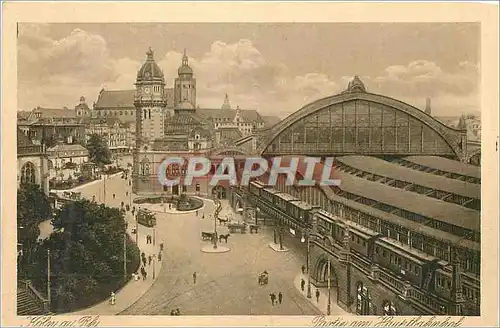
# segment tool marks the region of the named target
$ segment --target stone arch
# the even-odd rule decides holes
[[[151,172],[151,164],[148,158],[146,157],[144,157],[141,162],[140,165],[140,174],[143,176],[149,176]]]
[[[344,106],[349,103],[354,108],[360,104],[367,104],[370,108],[370,104],[374,107],[378,106],[384,110],[390,110],[394,111],[394,130],[398,128],[397,117],[401,116],[404,122],[406,116],[408,119],[408,127],[418,123],[427,133],[439,143],[439,150],[445,155],[462,159],[466,148],[463,144],[464,140],[464,136],[461,131],[447,126],[424,112],[406,103],[388,97],[364,92],[358,91],[343,93],[318,100],[303,107],[283,120],[268,131],[260,141],[257,149],[259,154],[273,153],[270,148],[275,145],[274,141],[281,135],[286,139],[292,132],[287,129],[296,124],[305,124],[309,118],[311,118],[325,110],[335,108],[336,111],[340,107],[344,112]],[[343,121],[348,116],[352,116],[353,112],[349,112],[348,115],[344,113],[342,120],[342,124],[348,124]],[[411,136],[406,136],[402,133],[401,136],[409,140],[416,140]],[[356,128],[355,132],[357,141],[360,128]],[[385,149],[381,149],[378,153],[385,153],[390,150]],[[376,153],[376,152],[370,149],[366,154]],[[318,136],[325,135],[315,130]],[[397,154],[397,145],[395,150],[391,150],[393,153]],[[337,123],[329,120],[331,126]],[[411,141],[409,141],[409,148],[412,149]],[[414,153],[419,153],[416,147]],[[390,131],[388,128],[382,132]],[[355,114],[354,119],[359,119]],[[415,147],[419,145],[416,141]],[[367,115],[371,117],[372,113]],[[379,127],[385,127],[384,124]],[[300,140],[296,142],[299,144]]]
[[[334,241],[333,237],[329,236],[325,236],[323,239],[323,245],[328,248],[330,248],[332,245],[333,247]]]
[[[384,316],[392,316],[400,314],[400,313],[395,302],[390,300],[384,300],[382,303],[382,312]]]
[[[24,163],[22,167],[21,168],[21,177],[20,175],[21,183],[24,184],[28,183],[31,184],[35,184],[37,179],[36,180],[37,175],[36,168],[34,164],[32,162],[28,161],[28,162]]]
[[[209,152],[211,157],[220,156],[248,156],[247,152],[244,150],[238,147],[219,147],[221,148],[216,148]]]
[[[481,160],[481,148],[478,148],[469,153],[467,159],[467,163],[470,164],[478,166],[480,166]]]
[[[215,198],[222,199],[227,199],[227,190],[224,186],[220,185],[217,185],[212,188],[212,194]]]
[[[374,312],[373,309],[373,303],[371,294],[369,290],[361,280],[356,283],[356,288],[355,292],[356,294],[355,298],[356,312],[357,315],[370,315]]]

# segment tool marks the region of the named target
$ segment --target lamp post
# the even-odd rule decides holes
[[[51,309],[51,268],[50,253],[50,249],[48,249],[47,252],[47,294],[48,308]]]
[[[124,235],[123,241],[124,261],[123,266],[124,264],[124,282],[126,282],[127,278],[127,255],[126,240],[127,234],[125,230],[123,237]]]
[[[155,268],[156,258],[156,254],[153,254],[152,261],[153,259],[153,270],[152,277],[154,281],[155,278]]]
[[[213,244],[214,242],[213,248],[216,249],[217,249],[217,219],[217,215],[214,215],[214,229]],[[218,205],[219,207],[219,199],[218,201],[216,198],[215,203],[216,209]]]
[[[283,235],[283,227],[280,225],[278,229],[279,235],[279,240],[280,250],[283,250],[283,241],[282,243]]]
[[[311,298],[312,297],[311,292],[310,270],[310,233],[308,228],[306,228],[305,233],[306,233],[305,237],[303,236],[301,240],[301,242],[307,242],[306,264],[308,279],[307,294],[307,298]]]
[[[327,309],[327,315],[330,315],[331,313],[331,269],[330,258],[328,258],[328,268],[327,272],[328,276],[328,292]]]

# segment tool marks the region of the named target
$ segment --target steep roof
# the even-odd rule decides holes
[[[65,108],[61,109],[53,108],[46,108],[38,107],[34,109],[33,109],[30,116],[29,117],[30,121],[31,119],[35,119],[62,118],[76,118],[76,111],[73,109],[69,109]],[[41,115],[40,117],[36,117],[39,112]]]
[[[222,119],[229,121],[232,121],[236,115],[237,110],[231,109],[197,109],[197,113],[202,116],[209,120]],[[259,113],[255,110],[250,110],[240,109],[240,114],[243,119],[247,122],[264,122],[262,118]]]
[[[403,158],[404,160],[420,165],[442,171],[475,178],[481,179],[481,171],[480,167],[464,163],[458,161],[452,160],[437,156],[411,156]]]
[[[116,108],[131,109],[135,109],[134,102],[134,96],[135,90],[101,90],[95,105],[96,110],[103,109],[111,109]],[[165,93],[167,100],[167,107],[172,109],[173,105],[174,93],[174,88],[166,88]]]
[[[275,116],[261,116],[265,124],[265,127],[268,128],[269,128],[280,122],[281,120],[279,117]]]
[[[79,144],[58,144],[48,149],[48,152],[52,152],[69,151],[87,151],[87,149],[81,145]]]

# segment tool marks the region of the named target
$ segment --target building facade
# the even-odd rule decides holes
[[[89,152],[86,148],[81,145],[77,144],[59,144],[47,149],[47,154],[50,162],[49,167],[56,169],[60,169],[64,168],[67,163],[73,163],[79,167],[84,163],[88,162],[89,158]]]
[[[18,189],[21,184],[30,183],[39,185],[46,195],[49,195],[49,176],[48,157],[44,146],[34,144],[18,127],[17,132],[17,183]]]

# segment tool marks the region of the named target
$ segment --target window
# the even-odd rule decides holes
[[[384,301],[383,304],[383,315],[386,316],[390,316],[397,315],[397,312],[396,307],[394,302],[390,301]]]
[[[28,162],[24,164],[21,170],[21,183],[25,184],[26,183],[30,183],[34,184],[35,182],[35,167],[33,163],[29,162]]]
[[[361,315],[370,315],[372,311],[371,312],[372,307],[371,294],[370,296],[369,292],[362,282],[358,282],[357,285],[356,309],[356,314]]]
[[[141,162],[141,173],[143,176],[147,176],[150,175],[150,163],[148,159],[146,158],[144,158]]]

